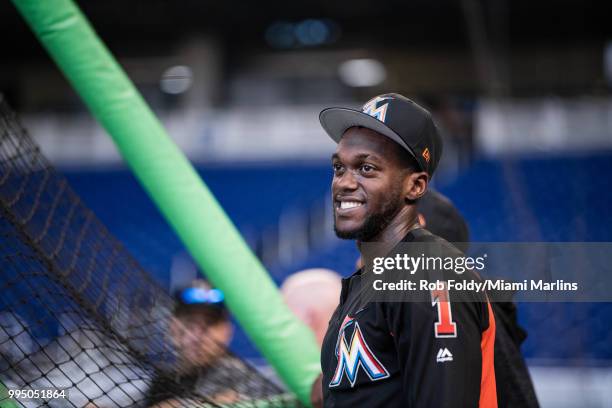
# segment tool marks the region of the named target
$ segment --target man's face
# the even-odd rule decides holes
[[[402,194],[402,185],[404,177],[409,173],[402,148],[386,137],[366,128],[352,127],[346,131],[339,143],[336,152],[332,157],[334,173],[332,184],[332,195],[334,206],[334,226],[337,236],[344,239],[354,239],[363,241],[372,240],[384,229],[405,204]]]
[[[200,367],[206,367],[211,365],[226,353],[226,348],[231,339],[231,324],[225,321],[210,325],[205,325],[200,322],[194,322],[188,319],[173,318],[171,322],[170,329],[171,337],[178,351],[181,358],[182,362],[186,369]]]

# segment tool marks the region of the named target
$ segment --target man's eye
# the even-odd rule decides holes
[[[342,171],[343,170],[343,166],[342,165],[338,163],[334,163],[332,166],[335,173],[338,173]]]
[[[363,164],[361,167],[361,171],[364,173],[369,173],[376,169],[371,165],[367,164]]]

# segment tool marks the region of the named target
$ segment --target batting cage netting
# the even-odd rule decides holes
[[[64,177],[54,170],[4,101],[0,102],[0,378],[3,388],[0,399],[0,406],[104,407],[265,406],[298,406],[296,399],[211,338],[198,334],[199,353],[205,353],[197,370],[177,345],[177,339],[195,336],[186,328],[177,332],[182,323],[175,317],[176,301],[147,274],[71,189]]]

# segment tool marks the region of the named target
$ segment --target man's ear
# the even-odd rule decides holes
[[[428,185],[429,177],[426,172],[413,172],[404,178],[404,195],[405,199],[412,202],[422,197],[426,193]]]

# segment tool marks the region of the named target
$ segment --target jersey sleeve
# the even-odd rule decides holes
[[[394,338],[402,375],[402,384],[407,407],[496,407],[495,385],[493,363],[494,321],[486,297],[475,299],[458,292],[449,292],[444,290],[425,294],[423,299],[431,294],[431,301],[385,303],[386,317],[391,334]]]

